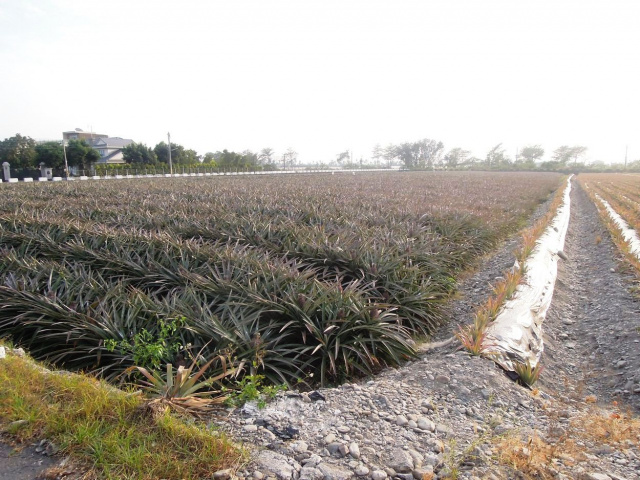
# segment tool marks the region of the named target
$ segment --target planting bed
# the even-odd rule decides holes
[[[296,380],[331,382],[400,362],[414,354],[412,337],[431,334],[443,320],[441,304],[455,290],[456,276],[508,234],[520,227],[537,205],[560,185],[561,177],[553,174],[395,173],[352,175],[313,175],[292,177],[144,179],[127,182],[95,182],[22,185],[0,190],[0,242],[4,251],[0,268],[0,333],[29,348],[32,354],[73,368],[93,370],[112,378],[134,363],[156,368],[168,361],[175,363],[203,348],[204,357],[222,355],[245,372],[259,373],[278,383]]]

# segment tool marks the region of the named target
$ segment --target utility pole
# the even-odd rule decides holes
[[[69,174],[69,170],[67,158],[66,149],[66,140],[63,139],[63,149],[65,165],[65,176],[68,181]]]
[[[171,148],[170,133],[167,133],[168,139],[168,155],[170,170],[170,174],[173,176],[172,160],[171,155]]]
[[[625,148],[625,160],[624,165],[626,171],[627,166],[628,152],[628,145],[626,145]]]

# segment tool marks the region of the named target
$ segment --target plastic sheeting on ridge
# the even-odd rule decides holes
[[[493,360],[508,371],[515,371],[514,363],[529,364],[533,369],[539,361],[543,350],[542,325],[551,302],[557,273],[558,251],[562,251],[569,222],[571,181],[572,175],[567,181],[562,203],[558,209],[554,218],[536,243],[536,247],[525,263],[525,274],[512,299],[506,302],[496,319],[488,325],[487,333],[489,349],[493,354]]]
[[[628,243],[631,252],[640,260],[640,239],[638,236],[636,231],[628,226],[624,219],[612,208],[610,204],[596,193],[595,196],[600,201],[607,211],[609,215],[623,235],[624,240]]]

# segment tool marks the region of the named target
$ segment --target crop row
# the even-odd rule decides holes
[[[590,190],[604,198],[621,217],[636,231],[640,231],[640,175],[620,174],[582,174],[578,177],[581,183],[588,186]]]
[[[517,229],[538,204],[559,185],[560,176],[540,174],[393,174],[349,176],[320,176],[225,179],[152,179],[134,183],[50,184],[0,189],[0,248],[0,332],[29,347],[34,355],[73,368],[96,371],[113,378],[130,366],[144,362],[153,367],[165,362],[181,362],[200,349],[206,359],[222,354],[246,372],[263,374],[275,383],[309,380],[325,383],[349,376],[369,373],[385,365],[396,364],[413,354],[413,337],[431,334],[443,320],[442,303],[453,292],[457,275],[504,236]]]

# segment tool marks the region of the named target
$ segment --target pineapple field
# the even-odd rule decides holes
[[[259,374],[272,384],[331,384],[397,364],[415,355],[415,340],[431,336],[446,320],[442,306],[455,293],[457,279],[502,239],[524,227],[535,208],[560,187],[564,177],[554,173],[406,172],[323,175],[172,178],[6,185],[0,189],[0,335],[29,350],[32,356],[69,369],[93,372],[113,380],[134,365],[157,371],[169,362],[175,365],[213,361],[211,377],[234,371],[236,378]],[[624,194],[638,202],[637,191]]]

